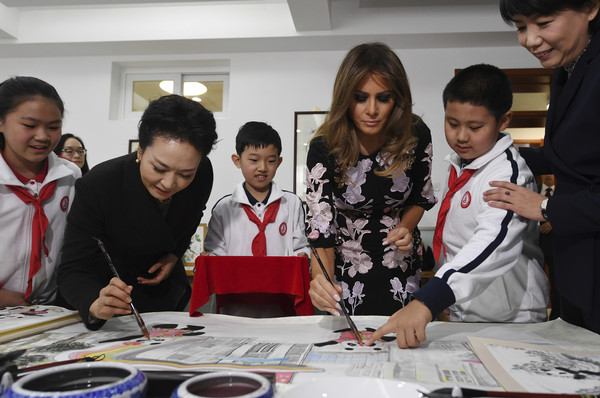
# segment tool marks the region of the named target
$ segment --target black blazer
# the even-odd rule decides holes
[[[108,284],[113,275],[93,236],[103,241],[122,280],[133,286],[132,299],[139,312],[182,310],[189,300],[190,288],[182,262],[177,263],[170,276],[156,287],[137,285],[137,276],[149,277],[147,271],[163,254],[172,253],[181,259],[200,221],[212,188],[213,180],[212,165],[207,157],[202,160],[193,181],[188,187],[174,195],[165,218],[161,213],[156,200],[149,193],[141,181],[139,166],[136,162],[136,152],[102,163],[95,167],[76,183],[76,192],[72,207],[68,216],[61,263],[58,270],[58,284],[60,293],[69,305],[77,309],[86,325],[90,306],[99,296],[99,291]]]
[[[535,174],[554,174],[556,178],[556,191],[548,201],[547,211],[553,227],[555,264],[557,269],[557,286],[561,295],[577,306],[587,315],[596,318],[595,332],[600,332],[600,33],[595,33],[569,79],[562,67],[554,72],[551,90],[551,100],[547,117],[544,146],[536,150],[522,148],[521,153]]]

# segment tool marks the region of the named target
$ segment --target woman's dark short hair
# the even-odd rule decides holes
[[[64,104],[58,93],[54,87],[48,83],[38,78],[26,76],[14,76],[0,83],[0,120],[4,120],[6,115],[23,103],[35,97],[40,96],[54,102],[59,110],[62,118],[64,115]],[[0,132],[0,148],[4,148],[4,136]]]
[[[595,5],[599,0],[500,0],[499,6],[501,15],[504,21],[510,25],[514,24],[516,15],[522,15],[527,17],[544,16],[548,16],[564,10],[570,10],[581,11],[586,7]],[[591,33],[595,33],[600,26],[600,13],[589,23],[589,29]]]
[[[139,135],[139,147],[144,150],[153,143],[155,138],[162,137],[166,139],[189,143],[205,157],[209,154],[217,140],[216,123],[212,113],[201,105],[200,103],[179,95],[168,95],[152,101],[144,112],[138,125]]]

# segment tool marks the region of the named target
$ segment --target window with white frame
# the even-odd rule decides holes
[[[229,73],[125,73],[125,90],[123,104],[123,117],[128,118],[139,118],[151,101],[165,95],[178,94],[199,102],[206,108],[213,112],[216,117],[225,117],[228,107]]]

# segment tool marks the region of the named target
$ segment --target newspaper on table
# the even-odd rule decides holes
[[[503,391],[503,387],[469,345],[469,337],[498,338],[551,347],[566,341],[571,349],[600,344],[600,336],[588,336],[579,328],[572,330],[561,320],[538,324],[467,324],[443,322],[434,322],[427,326],[427,339],[419,348],[403,350],[398,348],[393,334],[386,336],[371,347],[357,345],[344,317],[316,316],[258,319],[209,314],[200,317],[189,317],[187,313],[164,312],[142,314],[151,336],[151,341],[144,339],[132,315],[110,319],[99,331],[89,331],[81,324],[72,325],[8,343],[0,346],[0,353],[26,348],[27,352],[19,360],[18,366],[22,367],[89,356],[103,356],[105,360],[131,363],[145,370],[195,371],[240,369],[275,373],[277,383],[294,383],[331,377],[371,377],[412,382],[430,389],[455,386]],[[373,331],[387,321],[387,316],[353,316],[355,323],[366,339]]]

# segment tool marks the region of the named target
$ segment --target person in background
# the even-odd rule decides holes
[[[68,218],[62,260],[58,270],[59,291],[66,304],[77,309],[87,327],[93,330],[100,328],[112,316],[131,313],[129,303],[133,301],[138,311],[182,311],[189,301],[191,290],[181,258],[188,247],[200,221],[213,185],[213,171],[208,156],[217,138],[214,116],[199,103],[178,95],[168,95],[152,101],[142,116],[139,125],[139,147],[137,151],[99,164],[77,182],[73,206]],[[95,238],[102,240],[121,278],[114,278]]]
[[[600,102],[600,32],[599,0],[500,0],[500,11],[503,19],[516,27],[519,43],[541,62],[543,67],[556,69],[552,79],[550,102],[547,114],[544,143],[540,148],[522,148],[520,152],[535,175],[554,174],[556,181],[556,190],[551,197],[506,182],[494,181],[484,196],[490,206],[510,210],[524,217],[538,221],[550,221],[552,225],[557,288],[561,297],[561,319],[600,334],[600,134],[600,114],[597,107]]]
[[[236,153],[232,155],[232,161],[241,171],[244,178],[235,188],[233,193],[220,199],[213,208],[204,244],[205,254],[223,256],[308,256],[309,250],[305,232],[305,216],[301,199],[293,193],[282,190],[273,180],[282,160],[281,154],[282,146],[280,137],[277,131],[264,122],[249,121],[240,128],[236,137]],[[253,301],[244,303],[238,302],[222,306],[220,312],[232,315],[257,317],[273,317],[293,314],[293,307],[284,305],[288,300],[275,300],[269,295],[264,297],[259,293],[250,296],[246,294],[243,299]]]
[[[23,305],[31,303],[50,304],[54,301],[57,291],[55,269],[61,258],[61,251],[67,215],[73,199],[75,180],[81,176],[81,171],[72,163],[55,155],[52,150],[60,138],[65,105],[54,87],[46,82],[34,77],[18,76],[7,79],[0,84],[0,220],[2,234],[0,246],[0,307]]]
[[[419,289],[420,265],[418,248],[422,247],[417,225],[425,211],[433,207],[436,201],[430,177],[431,173],[432,147],[430,131],[423,121],[412,113],[412,98],[407,76],[399,57],[384,43],[365,43],[350,50],[342,62],[335,79],[332,104],[325,120],[310,143],[307,159],[307,195],[308,219],[307,234],[320,256],[329,275],[340,284],[333,287],[325,278],[319,265],[313,262],[310,295],[313,303],[318,309],[339,315],[342,305],[346,306],[349,313],[356,315],[390,315],[410,302],[410,294]]]
[[[81,170],[83,176],[90,170],[87,161],[87,151],[81,138],[69,133],[61,135],[58,143],[54,149],[54,153],[58,156],[69,160],[76,164]]]
[[[549,221],[542,221],[540,224],[539,245],[544,255],[544,261],[548,268],[548,272],[550,283],[550,293],[551,311],[549,315],[549,320],[557,319],[560,315],[560,296],[556,288],[554,257],[553,250],[554,252],[552,226]],[[542,183],[538,192],[549,198],[552,196],[555,190],[555,177],[551,174],[546,174],[541,177]]]
[[[432,279],[422,288],[412,295],[417,299],[399,311],[369,339],[368,345],[384,334],[395,331],[399,348],[415,347],[426,339],[425,326],[445,309],[449,308],[450,321],[473,322],[539,322],[547,320],[548,281],[541,265],[542,253],[537,243],[538,227],[536,222],[524,219],[511,211],[489,207],[483,200],[483,194],[491,180],[510,181],[529,190],[536,187],[533,175],[514,147],[511,137],[503,131],[511,121],[512,92],[509,77],[494,65],[478,64],[463,69],[449,82],[443,92],[446,140],[454,152],[445,158],[451,164],[447,187],[439,212],[433,242],[435,259],[443,257],[445,261]]]

